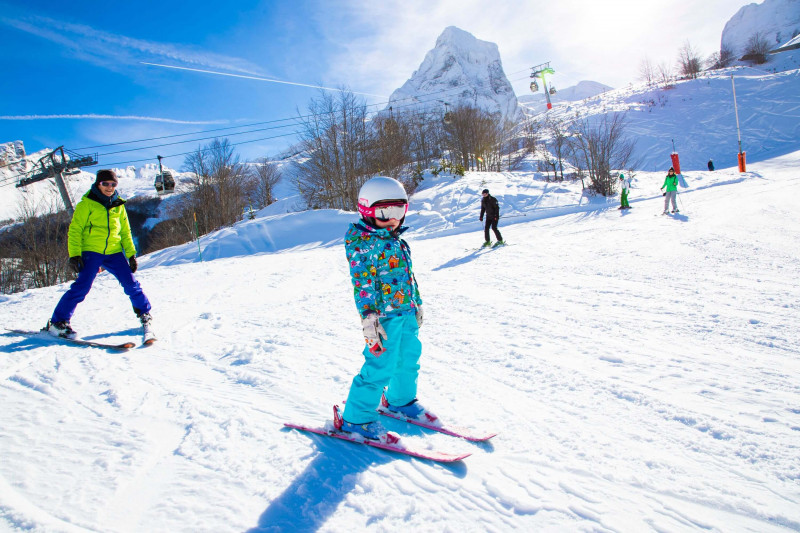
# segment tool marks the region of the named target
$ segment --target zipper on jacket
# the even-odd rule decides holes
[[[110,238],[110,209],[107,209],[107,234],[105,243],[105,247],[103,253],[105,255],[107,250],[108,244],[108,242]]]

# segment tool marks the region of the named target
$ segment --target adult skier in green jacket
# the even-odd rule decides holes
[[[668,214],[668,209],[670,201],[672,202],[672,213],[678,213],[679,211],[677,207],[677,192],[678,178],[673,167],[670,167],[664,182],[661,188],[663,192],[666,189],[664,194],[665,198],[664,210],[662,214]]]
[[[150,327],[151,317],[150,313],[151,305],[133,274],[138,269],[136,254],[124,201],[117,192],[118,178],[113,170],[104,169],[97,172],[95,183],[76,206],[68,232],[69,265],[79,275],[59,301],[47,326],[48,331],[55,336],[73,338],[77,335],[70,325],[70,320],[78,304],[85,299],[101,267],[111,273],[121,284],[143,326],[146,341],[153,337]]]

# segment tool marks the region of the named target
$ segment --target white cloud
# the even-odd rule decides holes
[[[144,60],[168,60],[190,65],[207,67],[252,75],[264,75],[261,68],[243,59],[205,51],[192,46],[142,40],[100,30],[87,25],[71,23],[36,15],[27,15],[18,18],[0,17],[0,23],[54,42],[72,51],[77,58],[114,70],[119,70],[121,64],[126,67]]]

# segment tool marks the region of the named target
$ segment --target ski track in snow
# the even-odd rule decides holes
[[[137,274],[153,304],[158,343],[121,354],[0,334],[0,529],[43,531],[340,531],[361,530],[478,531],[543,530],[622,531],[780,531],[800,529],[800,396],[799,373],[800,271],[796,200],[800,191],[795,157],[757,165],[745,181],[729,168],[711,178],[699,172],[693,189],[680,192],[681,216],[659,217],[664,199],[650,194],[664,177],[640,175],[629,212],[581,204],[580,184],[535,184],[526,173],[476,174],[421,191],[414,205],[430,232],[408,233],[425,310],[420,400],[454,423],[500,432],[488,443],[473,444],[387,419],[381,422],[417,445],[473,453],[463,463],[437,465],[282,428],[283,421],[323,424],[346,395],[353,375],[360,367],[362,340],[342,245],[144,268]],[[136,320],[116,281],[102,273],[72,323],[90,339],[139,339]],[[9,296],[0,307],[1,322],[11,328],[44,324],[65,285]],[[499,226],[510,247],[471,253],[482,241],[478,192],[487,186],[508,214]],[[543,189],[563,188],[560,206]],[[446,234],[456,226],[470,233]]]

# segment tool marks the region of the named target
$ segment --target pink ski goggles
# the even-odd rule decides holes
[[[398,202],[384,205],[377,205],[369,207],[359,204],[358,207],[359,212],[362,216],[375,218],[379,220],[386,221],[392,219],[400,220],[406,215],[408,207],[407,203]]]

